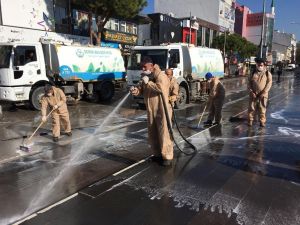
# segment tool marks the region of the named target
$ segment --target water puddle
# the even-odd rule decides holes
[[[40,208],[48,204],[50,197],[54,191],[56,191],[57,187],[62,181],[65,178],[72,175],[72,173],[74,166],[83,163],[81,162],[92,160],[90,159],[94,157],[87,157],[83,160],[83,156],[90,152],[96,143],[95,136],[101,134],[105,129],[106,125],[111,122],[113,118],[123,104],[127,99],[131,93],[128,93],[119,103],[109,115],[107,115],[99,127],[92,132],[85,140],[80,146],[77,142],[76,145],[71,147],[75,148],[73,152],[72,150],[69,158],[61,167],[58,171],[60,171],[56,175],[52,177],[53,179],[52,181],[41,187],[43,187],[32,200],[23,214],[17,218],[21,218],[31,214],[36,211]],[[8,219],[6,218],[0,218],[0,224],[4,223],[8,223],[15,222],[16,218],[12,218]]]

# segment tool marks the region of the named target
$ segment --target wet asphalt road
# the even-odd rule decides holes
[[[155,163],[146,161],[120,174],[111,175],[152,154],[147,148],[144,111],[131,109],[129,100],[109,124],[101,129],[101,133],[94,133],[106,114],[112,111],[112,106],[102,106],[85,103],[70,108],[74,130],[72,140],[64,136],[58,144],[53,144],[49,136],[41,136],[36,139],[34,147],[42,152],[35,155],[0,165],[0,198],[4,206],[1,210],[0,224],[10,223],[27,216],[40,209],[75,193],[71,199],[36,216],[23,224],[239,224],[300,224],[300,207],[298,203],[300,196],[299,175],[300,155],[299,150],[300,123],[299,108],[300,82],[290,73],[285,75],[281,83],[274,83],[270,96],[267,127],[261,130],[258,126],[248,128],[242,118],[233,124],[227,121],[233,114],[246,119],[247,99],[244,79],[225,80],[228,95],[224,110],[225,124],[202,131],[189,128],[196,125],[204,104],[196,103],[185,109],[176,112],[181,130],[199,148],[195,156],[186,156],[177,152],[174,167],[169,169],[161,167]],[[12,136],[4,132],[1,143],[11,146],[8,142],[20,144],[18,136],[28,131],[30,124],[20,121],[24,128],[17,127],[16,140],[3,140]],[[78,149],[88,151],[78,159],[67,164]],[[31,118],[28,112],[28,120]]]

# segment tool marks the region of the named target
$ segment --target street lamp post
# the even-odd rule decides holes
[[[263,51],[264,41],[265,25],[265,20],[266,4],[266,0],[263,0],[263,19],[262,23],[261,36],[260,51],[260,58],[264,57],[263,56]]]
[[[227,39],[226,41],[227,37],[227,30],[225,27],[224,40],[224,50],[223,48],[224,60],[226,56],[226,52],[225,54],[226,50],[226,43]]]
[[[191,26],[192,20],[192,15],[190,10],[190,17],[189,26],[190,24],[189,29],[189,47],[191,43],[192,33],[191,34],[192,31],[192,27],[191,29],[192,24]]]

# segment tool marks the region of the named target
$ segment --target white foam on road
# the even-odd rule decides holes
[[[271,118],[279,120],[282,120],[286,123],[288,123],[288,121],[283,115],[283,113],[286,111],[283,109],[279,111],[277,111],[275,112],[270,114]]]
[[[300,130],[295,130],[291,128],[287,127],[278,127],[278,130],[282,135],[296,137],[296,138],[300,137]]]

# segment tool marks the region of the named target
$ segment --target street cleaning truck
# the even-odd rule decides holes
[[[114,95],[115,87],[122,87],[126,85],[124,61],[119,49],[114,48],[76,45],[64,42],[54,41],[46,37],[34,42],[23,42],[13,41],[0,43],[0,100],[8,102],[29,102],[33,108],[39,110],[41,107],[40,100],[44,93],[44,86],[49,83],[53,84],[62,89],[69,100],[78,100],[85,98],[94,101],[102,100],[106,101],[111,99]]]
[[[176,105],[180,107],[193,100],[200,98],[203,93],[203,82],[205,82],[205,76],[207,72],[211,72],[213,76],[221,78],[224,77],[224,65],[223,58],[219,50],[215,49],[200,47],[195,47],[195,46],[182,43],[174,44],[165,44],[158,46],[137,46],[133,48],[128,64],[127,79],[128,86],[136,85],[140,81],[141,68],[141,64],[145,58],[151,58],[154,64],[158,64],[163,71],[168,68],[173,69],[173,73],[180,86],[179,95]],[[137,103],[142,105],[143,98],[135,97]]]

